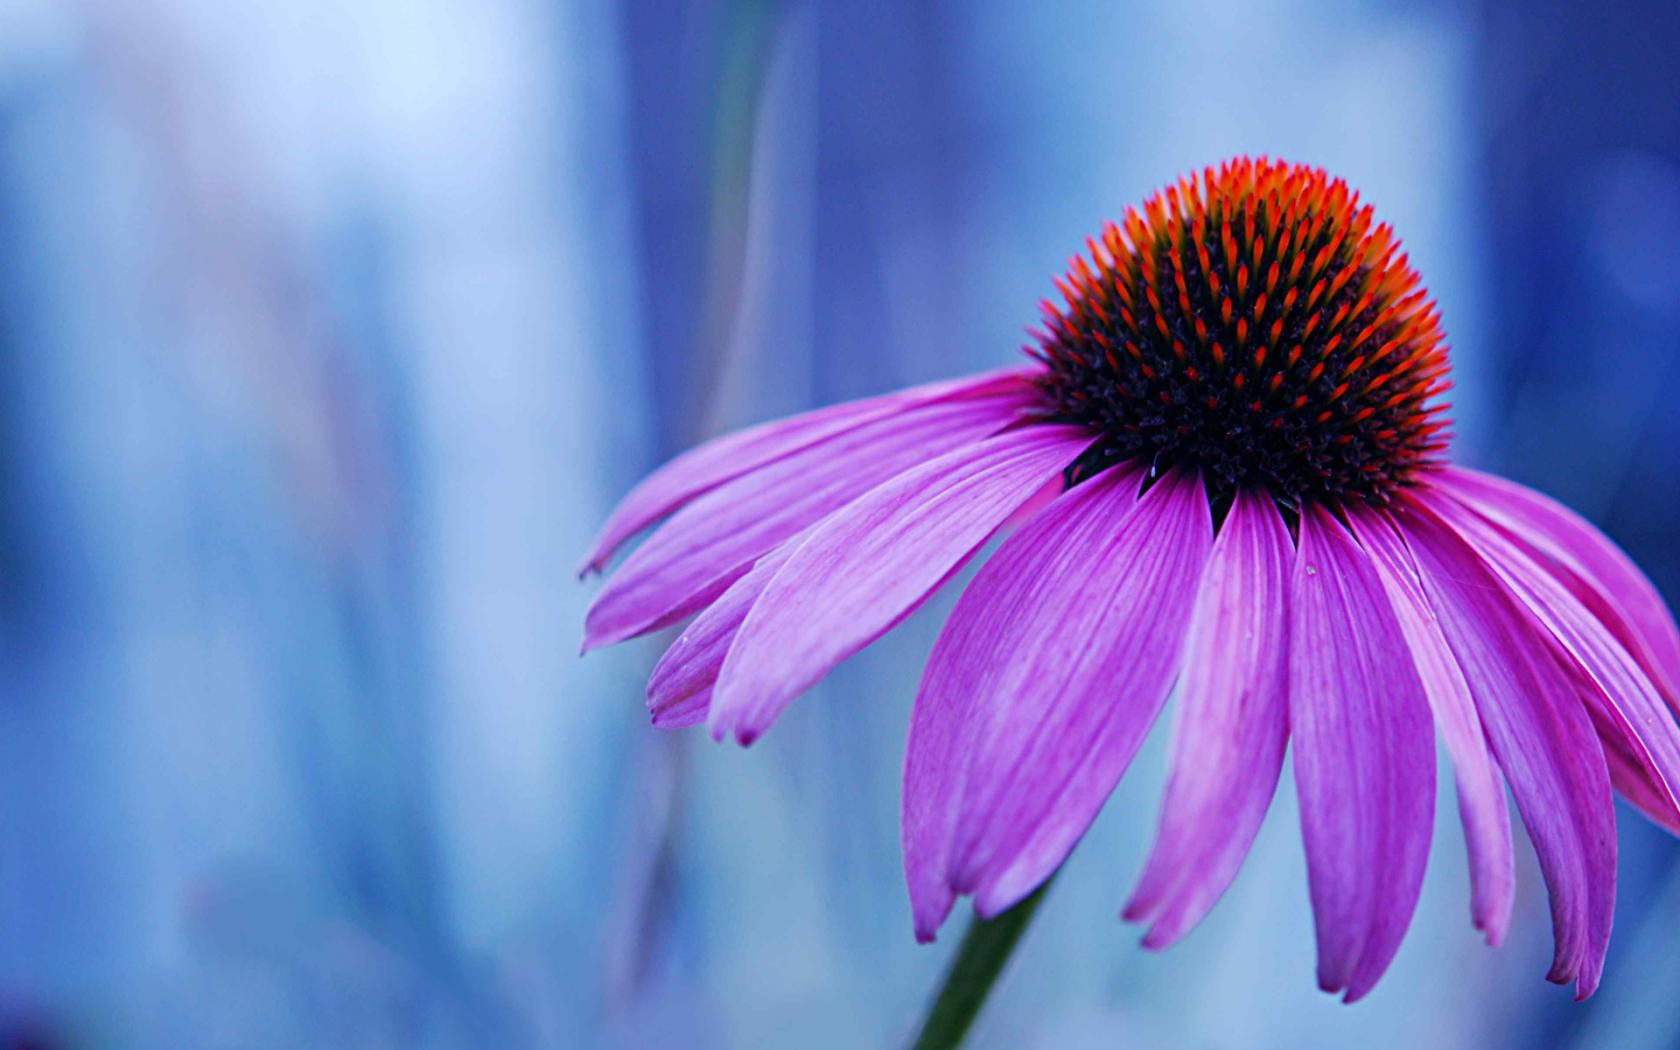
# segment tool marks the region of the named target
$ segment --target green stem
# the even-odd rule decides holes
[[[914,1050],[952,1050],[960,1044],[985,1002],[996,980],[1032,917],[1049,885],[1048,880],[1030,895],[1003,913],[990,920],[973,919],[914,1043]]]

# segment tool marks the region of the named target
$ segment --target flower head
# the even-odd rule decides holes
[[[1432,825],[1437,737],[1449,756],[1470,859],[1472,924],[1497,945],[1511,920],[1515,873],[1506,789],[1534,845],[1551,900],[1556,949],[1549,977],[1587,996],[1599,982],[1611,922],[1615,859],[1612,789],[1670,830],[1680,830],[1680,632],[1658,593],[1620,549],[1572,512],[1528,488],[1446,464],[1440,402],[1448,368],[1437,317],[1389,230],[1339,182],[1310,167],[1241,159],[1177,183],[1092,241],[1061,283],[1065,306],[1048,306],[1027,366],[853,402],[740,431],[686,453],[635,487],[608,521],[585,567],[599,569],[630,536],[669,516],[613,575],[587,615],[586,649],[692,618],[655,668],[648,693],[656,726],[696,725],[750,743],[797,694],[903,619],[996,535],[1007,536],[965,589],[932,651],[916,697],[905,764],[901,836],[916,936],[931,940],[960,895],[989,917],[1023,899],[1060,865],[1094,818],[1173,694],[1171,761],[1156,840],[1123,916],[1146,925],[1147,946],[1171,945],[1206,914],[1238,872],[1291,752],[1323,987],[1356,1000],[1372,987],[1395,955],[1418,898]]]
[[[1124,231],[1110,223],[1058,282],[1066,307],[1042,303],[1045,330],[1030,352],[1047,366],[1040,383],[1058,415],[1103,435],[1096,452],[1106,459],[1145,458],[1158,470],[1171,465],[1197,466],[1216,490],[1259,487],[1288,504],[1359,499],[1380,503],[1446,446],[1436,395],[1446,390],[1448,365],[1437,316],[1392,234],[1342,181],[1298,165],[1244,159],[1178,182],[1125,214]]]

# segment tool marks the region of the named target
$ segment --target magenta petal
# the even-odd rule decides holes
[[[710,689],[709,685],[692,693],[683,695],[656,707],[650,698],[650,711],[652,725],[657,728],[671,730],[687,728],[704,723],[709,705]]]
[[[655,725],[661,728],[682,728],[706,721],[712,688],[726,655],[750,609],[771,580],[811,530],[807,530],[760,558],[748,573],[731,585],[720,597],[700,613],[667,649],[653,670],[648,685],[648,704]]]
[[[1503,532],[1456,500],[1434,497],[1428,505],[1465,538],[1523,606],[1560,645],[1591,686],[1582,693],[1602,736],[1611,737],[1648,779],[1666,811],[1680,815],[1680,729],[1645,672],[1599,618],[1595,616],[1549,572]]]
[[[1004,391],[1019,386],[1032,370],[1017,367],[919,386],[876,397],[847,402],[732,432],[681,454],[645,478],[629,492],[610,515],[579,571],[599,570],[625,540],[696,497],[725,482],[862,425],[932,402]]]
[[[1348,511],[1354,533],[1369,555],[1386,591],[1419,674],[1438,729],[1451,759],[1470,864],[1472,922],[1494,946],[1502,941],[1511,916],[1515,877],[1512,841],[1504,785],[1489,749],[1470,689],[1426,597],[1413,556],[1387,516],[1361,507]]]
[[[1204,917],[1232,881],[1258,831],[1276,788],[1287,740],[1287,590],[1294,549],[1284,522],[1269,496],[1239,490],[1214,543],[1198,589],[1190,621],[1174,722],[1170,767],[1156,841],[1124,916],[1129,921],[1151,921],[1143,943],[1152,949],[1170,945]]]
[[[602,589],[586,615],[585,650],[619,641],[662,627],[701,608],[747,571],[756,558],[880,483],[913,466],[980,439],[1012,422],[1021,410],[1036,402],[1037,392],[1024,384],[1009,392],[939,402],[860,426],[821,444],[784,456],[770,465],[722,485],[684,507],[635,550]]]
[[[1565,585],[1605,624],[1645,669],[1673,709],[1680,713],[1680,627],[1654,586],[1630,558],[1596,528],[1563,505],[1531,489],[1500,478],[1458,468],[1442,470],[1439,484],[1480,514],[1501,526],[1539,554]]]
[[[906,870],[918,938],[930,939],[948,911],[953,892],[976,893],[976,911],[993,916],[1025,896],[1058,866],[1098,813],[1158,713],[1175,676],[1195,589],[1212,540],[1209,509],[1200,481],[1193,475],[1168,475],[1138,501],[1136,469],[1116,468],[1065,493],[1005,542],[960,598],[930,657],[917,697],[906,758],[902,830]]]
[[[1290,650],[1290,722],[1311,896],[1317,932],[1319,985],[1326,991],[1345,991],[1349,1003],[1367,993],[1390,963],[1415,909],[1428,851],[1434,790],[1433,744],[1428,703],[1399,626],[1369,557],[1330,513],[1314,506],[1303,513],[1292,595]]]
[[[1674,834],[1680,835],[1680,815],[1670,803],[1662,786],[1620,737],[1594,717],[1594,724],[1599,733],[1613,788],[1650,820]],[[1591,708],[1590,713],[1596,714],[1597,708]]]
[[[1063,426],[1033,426],[1006,432],[904,472],[823,521],[773,578],[743,623],[715,684],[707,723],[717,739],[732,732],[744,744],[759,736],[790,701],[850,655],[876,639],[913,610],[972,555],[1012,513],[1062,472],[1094,439],[1087,429]]]
[[[1590,994],[1598,981],[1609,936],[1614,900],[1615,830],[1606,766],[1575,682],[1559,670],[1557,653],[1543,626],[1520,604],[1464,538],[1418,503],[1407,501],[1393,515],[1416,560],[1429,602],[1470,688],[1492,750],[1504,774],[1535,849],[1550,895],[1556,947],[1549,979],[1562,983],[1574,980],[1579,998]]]

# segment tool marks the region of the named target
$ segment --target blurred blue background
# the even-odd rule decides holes
[[[1107,3],[558,0],[7,0],[0,8],[0,1046],[888,1046],[903,1040],[956,939],[960,918],[934,948],[912,943],[896,839],[898,768],[913,683],[950,596],[838,671],[749,752],[647,728],[641,692],[657,639],[577,659],[582,612],[594,589],[570,572],[609,505],[648,467],[699,438],[748,421],[1011,360],[1051,276],[1099,223],[1181,172],[1245,151],[1316,162],[1349,179],[1397,228],[1443,308],[1457,363],[1458,455],[1555,492],[1604,525],[1680,600],[1680,9],[1672,3]],[[1616,933],[1603,991],[1585,1006],[1543,981],[1551,934],[1535,866],[1525,851],[1510,943],[1490,952],[1470,930],[1462,845],[1447,790],[1419,916],[1384,984],[1354,1009],[1316,992],[1301,849],[1287,781],[1245,872],[1209,921],[1177,949],[1149,956],[1115,917],[1153,830],[1163,750],[1159,732],[1057,884],[975,1036],[991,1047],[1670,1046],[1680,1043],[1680,847],[1624,810]]]

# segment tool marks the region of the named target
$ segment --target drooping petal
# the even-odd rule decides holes
[[[1403,501],[1392,514],[1416,559],[1426,595],[1469,686],[1491,748],[1503,772],[1534,847],[1550,894],[1556,946],[1549,980],[1575,983],[1578,997],[1589,995],[1598,981],[1609,936],[1614,897],[1615,833],[1608,777],[1601,752],[1575,682],[1559,670],[1557,649],[1540,622],[1522,605],[1459,533],[1417,501]]]
[[[1680,835],[1680,816],[1670,803],[1662,786],[1614,730],[1597,715],[1601,708],[1588,704],[1603,749],[1613,788],[1650,820],[1674,834]]]
[[[1667,812],[1680,816],[1680,730],[1646,673],[1605,625],[1543,567],[1505,533],[1455,499],[1434,496],[1428,506],[1457,530],[1470,544],[1516,598],[1558,643],[1592,688],[1582,692],[1601,734],[1614,737],[1621,751],[1646,775]]]
[[[1212,539],[1209,507],[1198,477],[1180,474],[1165,476],[1139,501],[1137,469],[1122,466],[1080,485],[1048,506],[1001,546],[960,598],[930,657],[917,695],[906,759],[902,835],[917,938],[930,940],[948,912],[953,893],[975,893],[978,913],[993,916],[1023,898],[1058,866],[1098,813],[1159,711],[1175,676],[1194,593]]]
[[[1414,912],[1428,851],[1434,791],[1433,744],[1428,703],[1399,626],[1370,559],[1337,520],[1319,507],[1303,511],[1291,599],[1289,710],[1296,778],[1318,947],[1318,981],[1324,991],[1345,991],[1349,1003],[1364,995],[1388,967]]]
[[[655,727],[682,728],[706,721],[712,688],[727,652],[747,614],[770,581],[812,530],[808,529],[758,559],[753,568],[731,586],[688,625],[664,653],[649,676],[648,703]]]
[[[653,669],[648,685],[648,704],[655,727],[676,729],[705,722],[712,689],[726,655],[748,611],[790,556],[822,522],[818,522],[759,558],[751,570],[702,611],[671,644]],[[1050,502],[1063,485],[1060,476],[1051,477],[998,527],[1000,535],[1017,526]]]
[[[1574,511],[1536,491],[1501,478],[1460,468],[1443,469],[1439,483],[1466,505],[1511,533],[1555,571],[1559,579],[1622,642],[1650,676],[1672,709],[1680,714],[1680,632],[1673,615],[1648,578],[1616,544]]]
[[[612,512],[579,570],[580,574],[600,569],[624,541],[695,498],[725,482],[872,421],[939,401],[1000,392],[1020,385],[1031,370],[1016,367],[919,386],[876,397],[851,401],[734,431],[681,454],[636,484]]]
[[[862,425],[819,445],[791,453],[758,470],[717,487],[685,506],[648,538],[609,579],[585,617],[585,650],[619,641],[662,627],[703,607],[748,570],[755,559],[878,484],[915,465],[971,443],[1008,425],[1038,397],[1029,386],[1005,392],[943,401]]]
[[[705,721],[710,699],[710,686],[707,685],[693,692],[660,701],[650,697],[648,702],[652,725],[656,728],[671,730],[693,727]]]
[[[1347,513],[1355,535],[1368,553],[1386,591],[1419,674],[1436,724],[1452,761],[1459,808],[1470,864],[1472,921],[1492,946],[1501,943],[1510,919],[1514,896],[1515,872],[1507,803],[1502,780],[1490,752],[1470,690],[1423,590],[1414,557],[1385,515],[1356,507]]]
[[[965,562],[1021,506],[1059,475],[1095,439],[1087,429],[1067,426],[1031,426],[1007,432],[950,453],[898,475],[824,520],[787,560],[752,607],[725,659],[713,690],[708,722],[715,738],[733,732],[742,743],[751,743],[792,699],[843,660],[898,623]]]
[[[1142,942],[1151,949],[1169,946],[1204,917],[1234,878],[1260,826],[1275,791],[1287,741],[1287,589],[1294,551],[1287,528],[1269,496],[1239,490],[1215,541],[1200,582],[1190,619],[1173,728],[1173,745],[1157,837],[1140,880],[1123,913],[1126,920],[1152,923]]]

